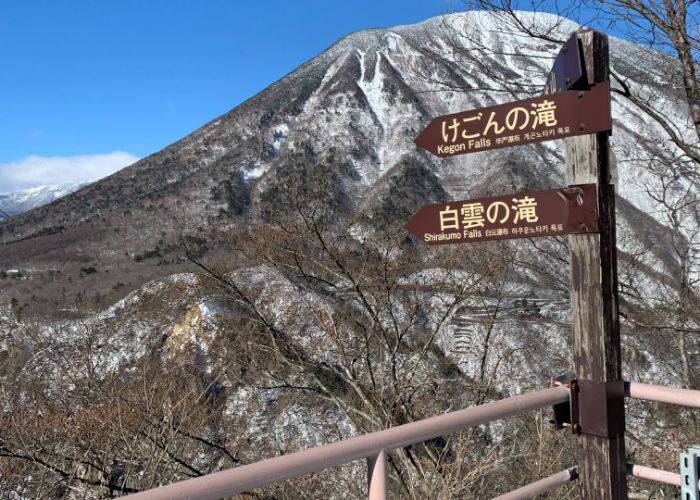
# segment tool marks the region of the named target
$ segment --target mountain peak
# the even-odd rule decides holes
[[[106,258],[102,266],[133,270],[133,255],[161,255],[176,248],[178,234],[206,235],[211,228],[232,229],[262,221],[294,175],[313,183],[322,170],[347,215],[364,215],[369,220],[405,222],[422,203],[530,189],[545,189],[563,184],[561,140],[474,154],[454,159],[440,160],[415,147],[414,138],[434,117],[518,99],[518,87],[536,89],[542,86],[560,46],[516,35],[501,18],[487,11],[442,15],[417,24],[354,32],[261,92],[173,144],[104,179],[46,205],[0,222],[0,258],[15,266],[50,258],[40,250],[43,244],[58,248],[84,263]],[[659,134],[631,109],[612,102],[616,129],[611,141],[620,165],[632,165],[620,174],[620,183],[637,176],[630,145],[638,145],[640,136]],[[630,44],[611,44],[611,63],[617,72],[632,79],[636,70],[627,63]],[[550,14],[529,14],[532,23],[558,22],[563,38],[579,26]],[[667,114],[680,121],[687,120],[687,109],[681,100],[668,98]],[[624,193],[631,211],[645,196],[630,186]],[[514,91],[501,87],[505,80]],[[660,96],[671,90],[659,87]],[[97,284],[114,286],[106,279]]]

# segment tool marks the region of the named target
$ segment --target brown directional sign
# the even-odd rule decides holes
[[[494,240],[597,232],[597,193],[595,183],[558,189],[427,205],[422,207],[405,226],[414,235],[429,245],[464,243],[488,240]]]
[[[590,90],[582,91],[572,90],[550,94],[534,98],[439,117],[433,120],[414,141],[417,145],[426,149],[437,156],[444,157],[550,140],[611,130],[612,126],[610,111],[610,92],[609,81],[593,86]]]
[[[579,84],[583,83],[584,70],[579,45],[577,33],[573,33],[564,45],[556,57],[552,68],[546,82],[544,93],[547,94],[558,91],[568,90],[572,88],[578,88]]]

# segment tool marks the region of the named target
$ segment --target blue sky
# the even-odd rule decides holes
[[[0,0],[0,124],[0,192],[41,184],[70,180],[66,158],[77,156],[111,170],[116,164],[153,153],[244,101],[350,32],[370,27],[384,27],[417,22],[454,10],[455,0],[390,0],[190,1],[80,0],[64,1]]]

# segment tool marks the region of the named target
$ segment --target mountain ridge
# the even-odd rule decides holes
[[[417,24],[385,29],[362,30],[347,36],[236,107],[161,150],[62,199],[0,222],[0,259],[13,267],[70,266],[76,271],[87,262],[108,269],[132,269],[135,256],[161,254],[158,273],[176,265],[177,233],[203,238],[211,227],[230,228],[263,222],[272,191],[284,188],[286,172],[313,170],[320,162],[334,162],[335,192],[344,202],[347,217],[366,216],[366,221],[403,222],[423,203],[534,189],[547,189],[563,184],[563,152],[561,140],[440,160],[413,145],[413,139],[434,116],[502,102],[505,96],[524,97],[509,91],[459,90],[497,87],[499,74],[511,82],[543,83],[558,47],[508,34],[489,12],[442,15]],[[654,140],[664,132],[646,123],[626,102],[613,96],[614,131],[611,145],[621,164],[629,165],[636,145],[643,141],[651,151]],[[622,217],[647,218],[643,186],[634,185],[641,173],[632,165],[619,176],[631,204],[620,203]],[[627,62],[635,46],[611,38],[611,64],[634,79],[639,71]],[[669,114],[687,121],[686,107],[668,90]],[[643,241],[652,221],[634,224],[642,232],[633,238]],[[563,24],[562,38],[578,26],[567,21]],[[469,33],[480,33],[479,46],[473,48]],[[552,21],[552,15],[539,15],[533,20]],[[654,252],[666,252],[663,245],[654,245]],[[121,281],[104,281],[110,289]],[[631,216],[631,207],[641,211]]]
[[[67,183],[43,185],[11,192],[4,193],[0,193],[0,220],[2,220],[27,211],[50,203],[60,198],[68,195],[91,183],[89,182],[65,182]]]

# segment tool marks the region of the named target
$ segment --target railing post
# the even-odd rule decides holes
[[[698,482],[700,475],[700,446],[694,446],[689,448],[686,452],[680,454],[680,468],[681,490],[681,500],[700,500],[700,492]]]
[[[388,493],[388,465],[387,454],[385,450],[381,450],[376,456],[367,458],[368,470],[368,496],[369,500],[386,500]]]

